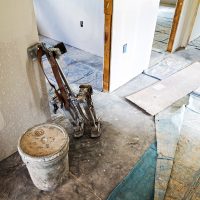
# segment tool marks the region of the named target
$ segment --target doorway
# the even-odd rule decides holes
[[[50,46],[54,45],[59,42],[63,42],[66,45],[67,53],[62,56],[62,67],[65,75],[68,81],[71,85],[90,84],[96,90],[103,91],[104,57],[104,1],[76,0],[71,1],[69,0],[62,0],[58,2],[55,0],[51,1],[47,0],[39,1],[41,0],[34,0],[34,6],[38,29],[40,42],[43,42]],[[45,66],[47,74],[51,80],[53,78],[53,74],[49,67],[50,67],[46,62]]]
[[[156,26],[154,37],[153,46],[153,50],[157,52],[166,52],[168,47],[168,44],[170,39],[170,35],[173,23],[174,16],[176,8],[177,0],[161,0],[160,3],[159,9]]]
[[[194,48],[200,50],[200,7],[198,3],[198,8],[194,22],[190,37],[189,39],[188,48]]]

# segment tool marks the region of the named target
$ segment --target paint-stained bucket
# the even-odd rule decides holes
[[[34,184],[37,188],[41,190],[50,191],[54,189],[61,184],[68,174],[69,170],[68,158],[69,142],[69,138],[67,132],[61,127],[57,125],[53,124],[42,124],[29,129],[20,137],[18,144],[18,150],[21,157],[23,161],[26,165],[28,169],[29,173]]]

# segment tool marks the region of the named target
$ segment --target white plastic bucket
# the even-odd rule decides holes
[[[20,138],[18,144],[18,151],[23,161],[26,165],[32,180],[34,184],[37,188],[41,190],[50,191],[54,189],[61,184],[68,174],[69,170],[68,158],[69,142],[69,138],[67,133],[65,129],[55,124],[41,124],[27,130]]]

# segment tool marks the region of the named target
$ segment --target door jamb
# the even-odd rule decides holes
[[[176,35],[179,22],[183,6],[184,0],[178,0],[176,6],[175,14],[173,19],[172,30],[171,28],[170,38],[168,44],[167,51],[171,53],[173,51],[173,47]]]
[[[113,5],[113,0],[104,0],[104,8],[105,20],[104,35],[105,33],[104,40],[104,60],[103,77],[103,90],[104,92],[108,92],[110,88],[110,69],[111,51],[111,46],[112,28],[112,23]]]
[[[190,17],[188,18],[187,16],[184,20],[184,26],[186,30],[182,36],[181,41],[181,46],[179,47],[186,47],[189,41],[194,25],[197,14],[198,8],[199,8],[200,0],[195,0],[197,1],[190,2],[189,6],[187,8],[186,15]],[[177,4],[174,18],[172,28],[168,45],[167,51],[171,52],[170,53],[174,51],[174,43],[177,32],[178,27],[180,18],[183,8],[184,3],[188,0],[178,0]]]

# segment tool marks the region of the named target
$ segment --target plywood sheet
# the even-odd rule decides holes
[[[180,71],[165,79],[156,83],[153,85],[127,97],[126,98],[135,104],[140,107],[148,113],[152,115],[154,115],[158,113],[168,107],[175,102],[186,95],[195,90],[200,86],[200,63],[198,62],[197,62]]]

